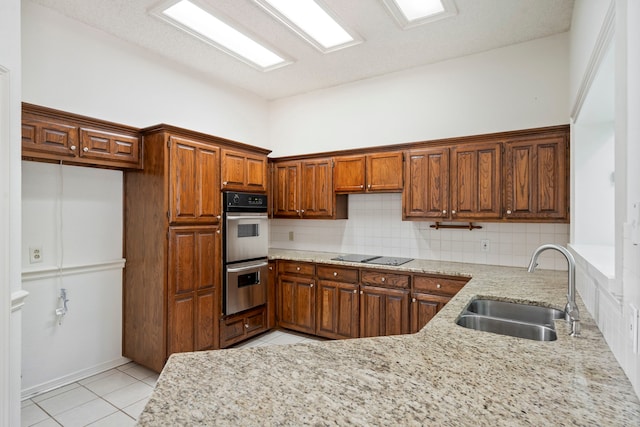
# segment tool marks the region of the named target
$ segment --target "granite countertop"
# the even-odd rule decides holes
[[[441,312],[418,333],[407,335],[175,354],[170,357],[138,422],[138,426],[197,425],[268,426],[281,425],[488,425],[497,426],[536,425],[596,425],[619,426],[640,425],[640,401],[582,302],[578,301],[582,319],[582,337],[568,337],[569,327],[564,321],[557,321],[558,341],[540,342],[472,330],[458,326],[453,322],[470,299],[481,296],[536,303],[561,309],[566,302],[566,272],[539,270],[530,275],[526,269],[433,261],[415,260],[398,267],[374,267],[405,271],[468,276],[472,278]],[[362,264],[330,261],[337,254],[272,250],[269,258],[353,265]]]

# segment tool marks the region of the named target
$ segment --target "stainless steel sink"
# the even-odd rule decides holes
[[[555,320],[564,318],[564,312],[558,309],[533,305],[502,301],[487,299],[477,299],[470,302],[466,310],[472,313],[495,318],[507,319],[512,321],[547,325],[553,326]]]
[[[456,323],[461,326],[481,331],[540,341],[553,341],[557,339],[554,323],[555,320],[564,318],[564,312],[553,308],[510,302],[487,299],[477,299],[471,301],[457,318]]]

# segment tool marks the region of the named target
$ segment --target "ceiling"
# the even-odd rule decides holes
[[[259,71],[246,64],[150,15],[148,11],[157,5],[160,0],[29,0],[35,3],[54,9],[67,16],[153,52],[169,60],[183,65],[216,83],[232,84],[269,100],[285,97],[399,71],[448,59],[472,54],[569,31],[574,0],[453,0],[459,13],[454,17],[404,30],[400,28],[381,0],[321,0],[344,24],[365,40],[361,44],[326,54],[321,53],[262,9],[252,0],[201,0],[295,60],[293,64],[267,72]]]

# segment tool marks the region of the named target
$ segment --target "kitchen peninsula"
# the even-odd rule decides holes
[[[170,357],[138,422],[139,426],[182,425],[488,425],[640,425],[640,404],[630,384],[582,302],[578,301],[582,315],[582,337],[571,338],[565,321],[556,321],[557,341],[539,342],[466,329],[455,324],[455,319],[470,300],[478,296],[532,303],[560,308],[566,303],[566,272],[540,271],[530,274],[524,268],[518,268],[419,260],[415,260],[400,266],[387,268],[397,271],[467,276],[472,278],[426,327],[416,334],[310,343],[296,345],[210,351],[175,354]],[[353,263],[330,260],[337,254],[272,250],[269,258],[353,266]]]

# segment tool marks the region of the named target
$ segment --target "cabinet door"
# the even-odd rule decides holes
[[[449,299],[449,298],[434,296],[419,294],[415,294],[411,301],[411,333],[415,333],[419,331],[442,309]]]
[[[300,176],[300,164],[297,162],[284,162],[274,164],[274,217],[289,217],[298,218],[300,215],[299,186]]]
[[[567,204],[568,189],[566,165],[567,161],[567,135],[559,135],[529,140],[510,141],[505,144],[505,156],[506,160],[505,177],[505,218],[545,220],[562,219],[567,218]]]
[[[360,295],[360,337],[368,337],[394,335],[409,333],[410,329],[409,318],[409,291],[396,289],[390,289],[367,286],[361,286]]]
[[[300,212],[302,217],[311,218],[332,218],[334,205],[332,178],[332,159],[320,159],[311,161],[305,161],[301,163],[302,179]]]
[[[365,156],[344,156],[334,158],[334,164],[335,162],[333,178],[334,191],[338,193],[361,192],[365,192],[365,169],[366,163]]]
[[[170,206],[169,217],[170,222],[217,222],[220,217],[219,162],[219,151],[216,147],[190,140],[171,136],[169,140],[170,151],[169,196],[169,202]]]
[[[23,156],[27,156],[31,154],[37,157],[44,156],[44,158],[68,157],[72,158],[78,155],[78,127],[62,122],[57,122],[53,120],[48,121],[43,118],[27,113],[22,113],[22,144]]]
[[[405,167],[405,190],[403,194],[403,218],[422,218],[445,219],[449,217],[449,148],[435,148],[426,150],[413,151],[409,152],[407,163]]]
[[[450,152],[451,158],[450,186],[451,192],[451,217],[455,219],[491,219],[500,218],[502,209],[501,204],[501,143],[487,143],[485,144],[475,144],[453,147]]]
[[[169,289],[168,320],[168,343],[167,356],[173,353],[216,348],[218,343],[218,323],[220,300],[220,270],[221,260],[219,226],[185,226],[183,227],[169,227],[168,285]]]
[[[222,188],[229,190],[265,192],[267,188],[267,160],[266,156],[237,151],[222,149]]]
[[[359,335],[359,308],[358,285],[325,280],[318,281],[317,305],[317,327],[316,334],[324,337],[337,339],[342,338],[357,338]]]
[[[80,146],[80,157],[85,158],[117,163],[123,166],[135,167],[139,167],[140,156],[139,152],[140,144],[140,140],[137,136],[121,134],[99,130],[86,128],[80,128],[79,132]]]
[[[278,295],[279,299],[278,309],[280,326],[311,334],[315,334],[315,305],[316,301],[314,280],[310,277],[280,276],[278,280]]]
[[[367,191],[378,191],[391,192],[395,191],[400,192],[403,188],[403,152],[392,152],[384,153],[367,154],[366,161],[366,181]]]

